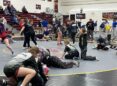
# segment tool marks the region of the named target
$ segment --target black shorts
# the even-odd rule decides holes
[[[75,57],[79,58],[79,52],[77,51],[74,51],[70,52],[67,54],[65,56],[66,59],[73,59]]]
[[[20,66],[18,65],[13,66],[13,67],[6,65],[5,64],[4,70],[3,70],[5,74],[7,77],[11,77],[16,76],[17,70],[18,70]]]

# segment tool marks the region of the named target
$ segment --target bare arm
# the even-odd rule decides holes
[[[21,34],[25,27],[23,26],[21,30],[20,29],[20,34]]]
[[[64,57],[66,52],[64,52],[62,56],[62,60]]]

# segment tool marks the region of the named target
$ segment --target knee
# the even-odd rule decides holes
[[[36,71],[34,70],[32,70],[31,73],[32,76],[35,76],[36,75]]]

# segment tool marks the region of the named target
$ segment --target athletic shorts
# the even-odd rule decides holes
[[[7,65],[5,65],[4,70],[3,70],[6,76],[8,77],[12,77],[17,75],[18,70],[20,66],[18,65],[11,66]]]

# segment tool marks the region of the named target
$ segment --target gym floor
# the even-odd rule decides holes
[[[75,67],[68,69],[66,69],[50,68],[49,75],[49,81],[48,81],[46,86],[117,86],[117,75],[116,77],[117,71],[117,59],[116,50],[110,49],[108,50],[110,51],[105,51],[92,49],[94,43],[89,43],[88,46],[88,50],[87,54],[92,56],[96,56],[96,58],[100,61],[86,61],[80,60],[80,67],[73,66]],[[4,44],[0,44],[0,70],[0,75],[3,76],[4,76],[3,69],[4,65],[11,59],[13,58],[13,56],[17,55],[19,53],[27,51],[22,49],[23,41],[16,41],[15,43],[11,44],[12,47],[15,52],[15,54],[13,55],[12,56],[9,50],[8,50]],[[55,41],[38,41],[38,45],[41,46],[43,46],[50,49],[52,53],[50,54],[54,55],[58,55],[56,56],[61,57],[64,49],[64,45],[60,46],[57,46],[57,42]],[[80,50],[78,46],[78,42],[77,42],[74,44],[79,51],[80,53]],[[32,43],[31,41],[31,45],[35,45]]]

